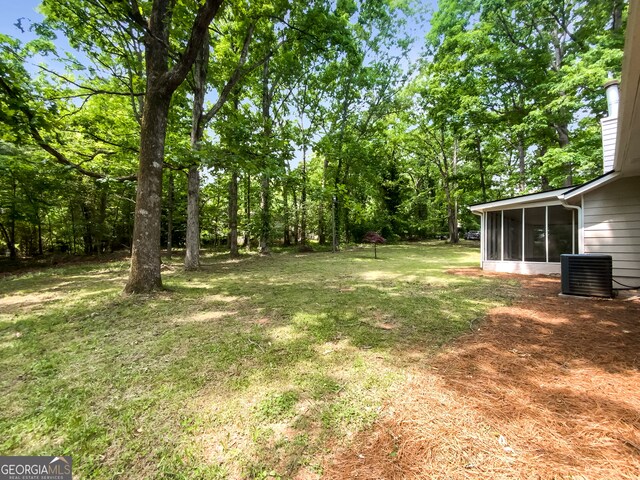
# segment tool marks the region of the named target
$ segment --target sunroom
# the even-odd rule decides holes
[[[545,274],[560,273],[560,255],[564,254],[581,253],[579,208],[562,203],[558,197],[572,188],[556,190],[513,198],[472,206],[471,210],[481,218],[481,261],[483,269],[493,271],[529,274]]]

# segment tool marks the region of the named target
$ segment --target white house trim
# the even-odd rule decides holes
[[[557,202],[558,196],[571,190],[573,188],[571,187],[561,189],[526,195],[475,205],[469,207],[474,214],[480,214],[480,212],[495,210],[501,210],[510,205],[520,205],[527,204],[528,207],[530,203],[540,203],[540,207],[546,205],[540,202],[556,201],[555,205]]]
[[[640,126],[640,2],[635,0],[629,2],[629,7],[622,69],[618,124],[618,133],[614,163],[614,170],[622,172],[629,176],[640,175],[640,137],[638,133]]]
[[[580,186],[575,187],[566,192],[565,192],[557,197],[563,202],[582,195],[609,183],[613,181],[621,175],[617,172],[610,172],[606,174],[599,177],[598,178]]]
[[[530,275],[546,275],[561,274],[561,264],[558,262],[532,262],[510,261],[496,261],[486,260],[482,262],[482,270],[504,273],[510,273]]]

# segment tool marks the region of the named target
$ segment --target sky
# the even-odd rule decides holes
[[[0,33],[9,35],[25,43],[36,38],[35,34],[29,31],[29,27],[34,23],[42,21],[45,17],[36,11],[42,0],[0,0]],[[36,55],[31,59],[30,64],[25,65],[26,70],[33,74],[39,70],[37,66],[40,62],[46,63],[54,70],[56,70],[56,64],[49,59]],[[59,51],[73,51],[65,38],[61,33],[55,43]],[[20,19],[23,32],[18,28],[17,24]],[[85,58],[82,54],[75,52],[76,57]]]
[[[40,0],[0,0],[0,33],[7,34],[17,38],[23,41],[27,41],[35,37],[28,32],[23,33],[14,25],[19,18],[26,18],[35,21],[40,21],[44,17],[35,11],[36,7],[40,4]]]

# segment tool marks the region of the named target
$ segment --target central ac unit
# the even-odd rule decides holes
[[[568,295],[589,296],[611,298],[613,297],[612,279],[612,258],[610,255],[590,254],[563,254],[561,257],[561,272],[562,294]]]

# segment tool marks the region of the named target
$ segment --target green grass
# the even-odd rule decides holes
[[[430,243],[381,247],[376,261],[370,248],[338,253],[297,254],[285,251],[268,257],[248,256],[233,261],[221,254],[206,255],[201,272],[183,272],[177,258],[163,274],[166,291],[155,295],[127,297],[121,294],[129,266],[122,262],[71,266],[4,278],[0,282],[0,452],[5,455],[73,455],[75,478],[290,478],[303,466],[317,473],[327,445],[339,443],[374,422],[384,399],[403,381],[405,366],[426,361],[438,348],[464,332],[491,307],[508,302],[514,288],[495,279],[446,274],[446,269],[477,265],[478,248]]]

